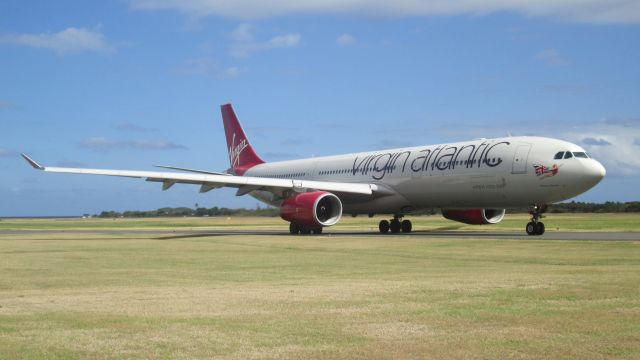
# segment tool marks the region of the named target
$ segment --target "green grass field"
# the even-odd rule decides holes
[[[210,228],[287,229],[279,219],[234,218],[136,220],[0,220],[0,359],[85,358],[216,358],[225,359],[286,358],[399,359],[406,358],[537,359],[541,358],[632,359],[640,357],[640,233],[637,241],[551,241],[540,237],[509,240],[439,238],[416,236],[340,236],[340,230],[365,230],[377,226],[377,219],[348,219],[328,236],[246,235],[215,235],[172,236],[167,233],[114,231],[119,229]],[[614,231],[640,231],[640,215],[554,215],[545,220],[548,229]],[[434,217],[415,218],[416,229],[488,229],[463,226]],[[7,229],[107,229],[98,233],[11,233]],[[524,216],[513,216],[490,231],[522,230]]]

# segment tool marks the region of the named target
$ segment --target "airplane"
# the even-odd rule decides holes
[[[542,235],[546,229],[541,219],[549,204],[569,199],[589,190],[601,181],[606,173],[605,168],[576,144],[552,138],[525,136],[515,136],[403,148],[267,163],[258,156],[243,130],[231,104],[223,104],[221,110],[228,150],[230,168],[223,172],[218,172],[162,165],[157,167],[181,172],[162,172],[52,167],[42,166],[27,155],[21,154],[33,168],[47,172],[102,175],[144,179],[151,182],[161,182],[163,190],[167,190],[177,183],[199,185],[201,194],[222,187],[237,188],[236,196],[249,195],[279,209],[281,218],[289,222],[289,233],[294,234],[320,234],[324,228],[337,224],[343,214],[360,215],[389,214],[393,218],[379,222],[379,233],[408,233],[412,231],[412,221],[403,218],[421,209],[440,208],[443,216],[448,219],[472,225],[497,224],[503,219],[507,208],[530,207],[531,220],[524,226],[527,235]]]

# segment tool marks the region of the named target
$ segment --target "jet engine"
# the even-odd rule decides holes
[[[505,209],[452,209],[448,210],[442,209],[442,215],[447,219],[473,225],[496,224],[500,222],[504,217],[505,213]]]
[[[280,215],[282,219],[300,225],[310,227],[324,227],[336,224],[340,219],[342,215],[342,204],[339,198],[335,195],[331,193],[322,191],[315,191],[295,194],[285,199],[280,206]]]

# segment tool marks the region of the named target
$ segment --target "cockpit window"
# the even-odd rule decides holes
[[[589,158],[587,154],[584,152],[573,152],[573,155],[577,158]]]
[[[564,152],[562,151],[557,153],[556,153],[554,157],[554,159],[562,159],[564,154]]]
[[[573,157],[572,153],[568,151],[567,151],[564,156],[564,159],[568,159]]]

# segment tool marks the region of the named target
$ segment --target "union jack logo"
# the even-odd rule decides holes
[[[544,165],[538,164],[533,164],[534,167],[536,175],[542,178],[544,178],[554,176],[558,173],[559,167],[555,164],[554,164],[550,167],[548,167]]]

